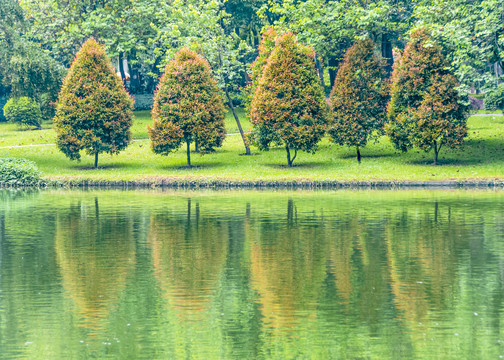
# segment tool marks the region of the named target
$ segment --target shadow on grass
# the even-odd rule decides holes
[[[295,169],[306,169],[320,167],[326,166],[329,164],[326,162],[320,162],[316,161],[318,162],[302,162],[298,163],[294,162],[293,166],[289,167],[286,163],[284,164],[277,163],[273,164],[273,163],[264,164],[264,166],[270,167],[272,168],[284,170]],[[334,164],[332,164],[332,167],[334,167]]]
[[[162,166],[161,169],[166,170],[176,170],[187,171],[217,168],[218,167],[222,167],[224,163],[218,162],[214,163],[207,163],[199,164],[201,163],[192,164],[190,168],[186,165],[170,165]]]
[[[386,158],[395,156],[399,156],[398,154],[390,153],[382,153],[366,154],[362,154],[361,152],[361,157],[362,161],[365,161],[365,159],[375,159]],[[354,158],[357,163],[357,157],[356,153],[347,153],[339,155],[339,158],[344,159],[350,159]]]
[[[122,169],[121,168],[131,167],[130,163],[129,165],[122,163],[115,163],[113,164],[108,164],[102,165],[98,164],[98,166],[96,169],[93,165],[81,166],[76,166],[72,167],[73,169],[78,170],[86,171],[99,170]]]
[[[417,158],[408,160],[405,163],[414,165],[451,166],[470,166],[468,165],[491,164],[502,163],[502,159],[504,156],[504,141],[492,139],[469,139],[464,144],[462,148],[453,150],[449,149],[442,149],[439,155],[437,165],[433,164],[434,155],[432,150],[424,154],[421,159]]]

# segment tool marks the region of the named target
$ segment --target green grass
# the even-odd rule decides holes
[[[495,114],[502,115],[502,111],[498,110],[490,111],[492,110],[486,110],[482,109],[484,110],[473,110],[472,109],[471,114]]]
[[[168,178],[184,180],[283,181],[310,181],[436,180],[504,179],[504,117],[479,116],[469,118],[469,136],[464,147],[458,150],[441,149],[439,166],[432,165],[433,154],[415,150],[403,154],[394,150],[387,138],[383,137],[376,143],[372,143],[362,150],[363,159],[361,165],[357,163],[354,149],[333,145],[325,138],[321,143],[318,151],[314,155],[300,152],[291,169],[286,166],[286,156],[284,148],[274,148],[267,152],[260,152],[253,147],[254,156],[240,156],[244,151],[240,135],[229,135],[224,142],[224,146],[212,154],[201,156],[197,154],[192,154],[193,169],[186,168],[186,154],[182,149],[167,157],[152,153],[148,140],[135,141],[117,156],[101,154],[99,160],[99,169],[93,169],[93,157],[83,154],[81,162],[69,161],[54,145],[31,147],[7,148],[16,145],[41,144],[53,144],[56,136],[48,123],[43,130],[21,131],[11,124],[0,123],[0,156],[21,157],[34,161],[45,176],[55,179],[67,179],[105,181],[147,181],[157,178]],[[151,122],[149,112],[136,112],[132,133],[134,139],[147,139],[146,125]],[[228,134],[237,133],[236,124],[230,111],[225,119]],[[250,125],[244,118],[244,112],[240,110],[244,130],[249,129]]]

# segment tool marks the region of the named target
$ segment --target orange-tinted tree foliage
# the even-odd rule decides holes
[[[460,104],[460,97],[456,88],[458,84],[457,79],[449,72],[449,65],[442,53],[441,47],[433,40],[425,29],[419,29],[412,33],[410,40],[399,60],[395,63],[392,77],[391,98],[388,107],[388,122],[386,126],[386,131],[395,147],[403,152],[413,147],[417,147],[425,151],[434,150],[434,164],[437,163],[440,149],[444,146],[454,148],[460,146],[467,135],[467,128],[466,121],[467,107]]]
[[[386,62],[376,54],[374,43],[369,39],[357,41],[346,53],[343,62],[338,71],[334,86],[331,92],[330,101],[333,110],[334,120],[329,130],[332,141],[337,144],[350,146],[356,148],[358,161],[361,161],[360,149],[366,145],[370,137],[382,134],[386,119],[386,109],[388,98],[388,84],[386,80]]]
[[[58,99],[54,124],[57,135],[57,146],[66,156],[73,160],[80,160],[80,151],[84,150],[89,154],[95,156],[94,167],[98,166],[98,155],[103,152],[115,154],[124,149],[129,143],[133,112],[133,101],[126,91],[103,47],[92,38],[85,42],[77,54],[63,83]]]
[[[314,153],[317,148],[317,144],[325,133],[328,115],[328,109],[315,67],[313,49],[298,43],[296,37],[291,33],[285,33],[276,39],[274,48],[269,56],[256,89],[250,107],[250,118],[256,132],[260,132],[264,134],[253,139],[256,145],[263,150],[268,150],[273,141],[281,144],[286,148],[288,165],[292,166],[299,150]]]
[[[262,35],[262,38],[258,48],[258,56],[251,65],[251,72],[250,74],[251,80],[250,84],[246,87],[246,100],[245,105],[247,114],[250,118],[251,109],[250,107],[256,90],[262,77],[263,71],[269,57],[275,45],[275,41],[279,34],[273,27],[269,27]],[[273,130],[267,127],[265,123],[260,125],[253,126],[248,135],[250,142],[254,144],[265,143],[270,143],[281,144],[281,141]]]
[[[218,88],[216,81],[211,75],[211,70],[207,61],[193,51],[183,47],[166,66],[164,74],[161,78],[155,96],[152,110],[153,126],[148,128],[152,148],[155,153],[166,155],[179,148],[182,142],[186,142],[187,156],[187,165],[191,167],[190,154],[190,143],[198,141],[200,154],[208,153],[221,146],[225,137],[223,100]]]

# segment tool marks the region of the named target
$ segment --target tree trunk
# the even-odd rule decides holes
[[[439,150],[437,146],[437,142],[435,140],[434,143],[434,163],[432,164],[437,165],[438,161],[438,156]]]
[[[95,153],[94,168],[96,169],[98,165],[98,152]]]
[[[136,94],[140,93],[140,88],[141,84],[140,79],[139,68],[138,63],[134,65],[132,60],[136,60],[136,52],[137,51],[133,50],[132,51],[131,57],[128,62],[128,57],[127,59],[129,68],[130,78],[130,89],[129,89],[131,94]]]
[[[320,80],[321,85],[325,91],[324,73],[324,70],[323,63],[320,61],[319,56],[316,55],[315,60],[316,60],[315,64],[317,69]]]
[[[393,58],[392,44],[389,35],[385,33],[383,34],[382,35],[382,57],[386,60],[387,64],[386,69],[388,76],[391,76],[392,72],[394,59]]]
[[[119,70],[121,77],[122,80],[125,87],[126,87],[126,77],[124,69],[123,56],[124,56],[123,52],[120,52],[119,55]]]
[[[288,166],[291,167],[293,166],[293,163],[297,155],[297,149],[294,150],[295,152],[293,157],[291,158],[290,150],[288,145],[286,145],[286,149],[287,155]]]
[[[330,83],[331,91],[334,86],[335,79],[336,79],[338,63],[336,56],[330,56],[328,62],[328,66],[329,66],[328,70],[330,79]]]
[[[361,162],[361,155],[359,146],[356,147],[357,153],[357,158],[359,165]]]
[[[230,107],[237,124],[238,128],[244,144],[246,152],[245,155],[251,155],[250,147],[249,146],[246,139],[239,119],[236,112],[234,105],[230,96],[227,88],[227,84],[225,84],[225,93]]]
[[[191,168],[190,152],[190,140],[186,139],[187,149],[187,167]]]

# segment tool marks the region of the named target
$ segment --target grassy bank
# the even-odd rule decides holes
[[[441,149],[439,166],[432,166],[432,154],[416,150],[403,154],[395,150],[385,136],[379,142],[370,144],[362,150],[363,159],[360,165],[356,161],[354,149],[333,145],[326,138],[322,141],[318,152],[313,155],[300,152],[293,168],[287,168],[285,149],[277,148],[264,153],[253,148],[254,156],[240,156],[244,151],[240,135],[228,135],[223,147],[213,154],[202,156],[194,154],[192,160],[194,167],[190,169],[185,167],[186,157],[182,150],[167,157],[156,155],[151,151],[147,137],[146,125],[151,122],[149,112],[137,112],[132,131],[135,142],[117,156],[101,154],[99,160],[99,169],[93,169],[93,157],[84,154],[80,162],[69,161],[54,145],[55,135],[50,124],[44,124],[44,130],[22,131],[12,124],[0,123],[0,156],[23,157],[35,162],[47,178],[75,182],[121,182],[144,183],[169,181],[182,182],[192,181],[213,182],[297,182],[302,181],[313,182],[358,181],[362,182],[387,181],[504,180],[504,117],[474,116],[469,119],[469,136],[464,147],[458,150]],[[238,131],[232,115],[228,113],[226,123],[228,134],[234,134]],[[240,111],[244,128],[248,130],[250,126]],[[26,147],[13,147],[20,145],[38,145]]]

